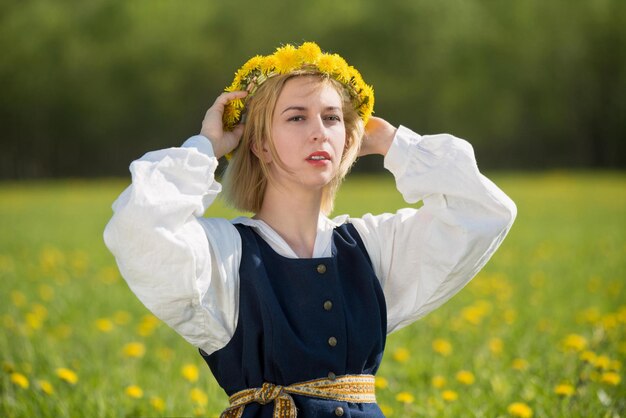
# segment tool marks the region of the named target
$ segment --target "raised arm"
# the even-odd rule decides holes
[[[420,209],[403,209],[394,214],[370,215],[351,220],[363,238],[386,296],[388,313],[388,332],[393,332],[429,313],[454,295],[482,268],[498,247],[511,227],[516,215],[516,205],[496,186],[478,171],[472,147],[464,140],[448,135],[421,136],[404,127],[399,127],[385,157],[385,167],[394,174],[397,187],[407,203],[424,202]]]

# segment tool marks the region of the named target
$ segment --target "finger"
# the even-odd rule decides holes
[[[226,105],[229,101],[236,99],[245,97],[248,93],[247,91],[235,91],[231,92],[224,92],[219,95],[216,99],[214,103],[214,105],[218,105],[222,106]]]

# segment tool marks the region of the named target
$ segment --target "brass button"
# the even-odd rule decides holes
[[[337,339],[334,337],[330,337],[328,340],[328,342],[329,346],[334,347],[337,345]]]
[[[333,304],[332,301],[328,300],[324,302],[323,306],[324,310],[329,311],[333,308]]]
[[[334,412],[335,412],[336,417],[337,416],[343,416],[344,414],[344,409],[341,407],[337,407]]]
[[[325,273],[327,269],[325,265],[323,264],[319,264],[316,269],[319,274],[323,274]]]
[[[335,380],[336,376],[336,374],[332,371],[328,373],[327,377],[331,380]]]

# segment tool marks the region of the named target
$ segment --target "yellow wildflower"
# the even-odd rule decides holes
[[[113,322],[107,318],[100,318],[95,321],[95,325],[98,330],[106,333],[112,331],[113,327]]]
[[[379,406],[382,412],[385,417],[389,417],[393,415],[393,407],[392,409],[389,405],[383,404],[379,405]]]
[[[451,343],[447,340],[439,338],[435,339],[432,343],[432,349],[437,353],[443,356],[447,356],[451,354],[452,352],[452,347]]]
[[[37,384],[40,390],[44,393],[48,395],[53,395],[54,391],[53,387],[49,381],[45,380],[39,380],[38,379]]]
[[[580,360],[592,364],[596,361],[597,356],[594,352],[589,350],[584,350],[579,356]]]
[[[507,411],[511,416],[522,418],[530,418],[533,416],[533,412],[531,408],[527,404],[520,402],[514,402],[508,406]]]
[[[593,362],[593,365],[597,368],[604,370],[610,369],[609,368],[611,364],[611,360],[608,356],[602,355],[601,356],[597,356]]]
[[[431,381],[432,385],[432,386],[438,389],[440,389],[444,387],[446,383],[446,378],[440,375],[434,375]]]
[[[164,411],[166,406],[165,401],[161,398],[157,396],[153,396],[152,398],[151,396],[150,402],[151,406],[157,411],[159,412],[163,412]]]
[[[193,402],[201,406],[206,406],[208,403],[208,397],[205,392],[198,388],[193,388],[190,393],[190,397]]]
[[[616,371],[620,371],[622,367],[622,365],[621,361],[617,360],[612,360],[609,365],[608,369],[611,370]]]
[[[444,401],[451,402],[456,401],[458,398],[458,393],[452,390],[444,390],[442,393],[442,398]]]
[[[182,367],[181,372],[184,378],[190,382],[195,382],[198,380],[199,374],[198,368],[193,364],[186,364]]]
[[[619,384],[621,381],[621,377],[618,373],[612,372],[606,372],[601,374],[600,380],[603,384],[604,383],[615,386]]]
[[[471,385],[475,382],[475,378],[472,372],[464,370],[460,370],[456,375],[456,380],[461,383],[465,385]]]
[[[396,400],[402,403],[406,404],[410,404],[414,402],[414,396],[408,392],[404,391],[402,391],[396,395]]]
[[[585,349],[587,345],[587,340],[583,336],[576,334],[569,334],[562,340],[562,345],[565,350],[576,351],[581,351]]]
[[[305,42],[300,46],[298,51],[301,57],[301,61],[309,64],[315,64],[319,58],[322,54],[320,47],[316,43],[312,42]]]
[[[123,352],[124,356],[128,357],[139,358],[144,356],[146,350],[144,344],[140,342],[133,342],[126,344],[123,348]]]
[[[489,342],[489,349],[492,354],[497,355],[501,354],[503,349],[503,341],[499,338],[491,338]]]
[[[388,382],[386,378],[377,376],[375,378],[375,387],[381,389],[386,389],[388,386]]]
[[[572,396],[575,392],[575,388],[571,385],[566,383],[562,383],[562,384],[557,385],[554,390],[555,394],[560,395],[558,396],[568,397]]]
[[[409,350],[403,347],[401,347],[396,349],[393,353],[393,359],[398,362],[403,363],[407,362],[410,358],[410,354]]]
[[[78,378],[77,374],[73,371],[67,368],[57,368],[56,370],[56,374],[59,378],[67,383],[68,383],[73,385],[77,383],[78,379]]]
[[[29,387],[29,382],[28,378],[24,375],[20,373],[16,372],[12,372],[10,376],[10,381],[14,384],[22,388],[23,389],[28,389]]]
[[[135,399],[139,399],[143,397],[143,391],[139,386],[135,385],[131,385],[131,386],[126,387],[125,392],[126,395],[130,397]]]
[[[512,368],[519,371],[524,371],[528,369],[529,365],[529,363],[525,360],[521,358],[517,358],[513,360],[512,364]]]
[[[137,331],[139,335],[144,337],[152,334],[154,330],[159,324],[159,320],[153,315],[144,315],[138,327]]]
[[[288,44],[284,46],[277,49],[274,55],[277,61],[277,65],[276,68],[279,73],[284,74],[288,73],[299,67],[300,63],[300,56],[296,49],[293,45]]]

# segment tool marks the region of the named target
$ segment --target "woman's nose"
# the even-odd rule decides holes
[[[320,140],[324,141],[328,140],[328,136],[326,132],[327,128],[324,123],[324,121],[321,117],[319,118],[315,118],[312,122],[310,138],[315,141],[320,141]]]

